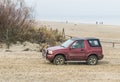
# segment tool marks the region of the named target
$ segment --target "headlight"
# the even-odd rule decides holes
[[[53,51],[48,51],[48,54],[53,54]]]

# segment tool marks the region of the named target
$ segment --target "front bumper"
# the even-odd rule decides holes
[[[54,55],[51,55],[47,54],[46,57],[47,60],[52,61],[54,59]]]
[[[52,54],[48,54],[48,50],[44,49],[42,52],[42,57],[50,61],[52,61],[54,59],[54,55]]]

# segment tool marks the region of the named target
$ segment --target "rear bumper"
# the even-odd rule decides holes
[[[103,53],[102,55],[99,56],[99,60],[103,59],[104,57]]]

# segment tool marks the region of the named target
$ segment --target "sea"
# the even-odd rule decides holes
[[[93,24],[98,24],[113,25],[119,25],[120,27],[120,15],[81,15],[77,16],[67,15],[66,16],[60,15],[51,15],[41,16],[37,15],[36,18],[37,20],[46,21],[50,21],[63,22],[67,22],[78,23]]]

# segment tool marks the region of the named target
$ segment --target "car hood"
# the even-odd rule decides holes
[[[66,49],[64,47],[60,46],[53,46],[55,47],[50,47],[46,49],[48,50],[57,50]]]

